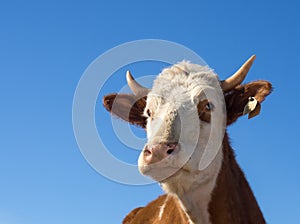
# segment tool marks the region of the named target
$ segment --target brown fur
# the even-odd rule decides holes
[[[145,207],[138,210],[138,213],[134,210],[130,213],[127,216],[123,221],[123,224],[178,224],[183,224],[188,223],[188,218],[186,214],[182,209],[178,201],[175,196],[165,194],[150,203]],[[159,214],[161,207],[166,203],[163,214],[161,220],[159,220]]]
[[[145,128],[146,124],[146,119],[143,115],[143,112],[146,105],[146,97],[140,98],[136,97],[135,95],[129,94],[108,94],[110,95],[106,95],[103,99],[103,106],[110,112],[114,115],[132,124]]]
[[[205,107],[210,104],[208,101],[209,100],[202,100],[204,101],[199,102],[197,106],[198,114],[199,114],[199,118],[203,121],[210,123],[211,117],[211,113],[209,112],[212,112]],[[212,105],[211,107],[213,107]]]
[[[261,212],[251,189],[242,171],[236,161],[234,153],[229,143],[227,135],[224,137],[223,146],[223,161],[221,169],[217,179],[216,187],[213,191],[211,201],[209,205],[209,210],[211,222],[214,224],[228,223],[233,224],[261,224],[266,223]]]
[[[254,81],[256,82],[251,82],[247,84],[238,86],[234,89],[224,94],[226,103],[227,115],[227,125],[229,125],[233,123],[241,116],[242,116],[244,108],[248,101],[249,97],[255,97],[258,102],[260,103],[264,101],[265,97],[269,95],[270,94],[272,90],[272,86],[269,82],[265,81]]]

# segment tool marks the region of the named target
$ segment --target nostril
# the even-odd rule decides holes
[[[167,152],[168,155],[172,154],[173,150],[174,152],[174,149],[171,149],[167,150]]]
[[[145,149],[144,152],[144,156],[147,156],[151,155],[151,151],[147,149]]]
[[[168,143],[167,145],[166,143],[167,149],[166,153],[169,155],[172,154],[175,149],[177,145],[177,143]]]

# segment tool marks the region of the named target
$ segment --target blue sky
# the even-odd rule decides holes
[[[0,74],[1,79],[0,98],[1,103],[0,118],[0,224],[11,224],[120,223],[123,217],[133,208],[144,205],[158,196],[162,192],[157,184],[145,186],[129,186],[109,180],[100,175],[89,165],[80,152],[74,136],[72,124],[72,104],[76,87],[84,71],[95,58],[117,45],[130,41],[148,38],[169,40],[186,46],[198,54],[223,78],[234,71],[246,58],[255,53],[257,58],[246,81],[265,79],[271,81],[275,88],[273,92],[263,104],[262,112],[260,116],[248,121],[244,116],[228,130],[236,150],[237,158],[250,183],[268,223],[299,223],[300,180],[299,123],[299,95],[297,91],[300,79],[298,72],[300,44],[300,6],[298,1],[186,1],[175,1],[171,3],[159,1],[87,1],[12,1],[0,2]],[[120,69],[109,81],[100,92],[95,111],[96,123],[98,129],[105,143],[112,153],[120,159],[135,164],[139,151],[132,151],[119,142],[111,127],[110,117],[101,106],[101,99],[104,94],[118,91],[125,83],[125,69]],[[138,64],[129,65],[137,77],[147,74],[155,74],[160,72],[162,64]],[[138,136],[143,137],[144,133],[131,127]]]

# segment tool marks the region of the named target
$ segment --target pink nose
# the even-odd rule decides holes
[[[177,143],[168,143],[164,144],[159,144],[152,146],[150,146],[146,145],[143,151],[144,162],[149,165],[150,164],[158,162],[165,158],[171,154],[172,154],[175,149],[177,145]]]

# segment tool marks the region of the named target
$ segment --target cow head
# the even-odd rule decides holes
[[[140,172],[162,183],[173,182],[179,179],[183,181],[187,175],[201,176],[200,181],[206,181],[220,169],[222,158],[222,141],[224,137],[226,126],[231,124],[245,112],[245,107],[249,106],[251,101],[255,101],[255,105],[247,111],[255,115],[259,113],[260,104],[271,91],[271,84],[266,81],[258,81],[241,85],[255,58],[253,55],[234,75],[222,82],[210,67],[193,64],[184,61],[162,71],[155,80],[152,89],[146,89],[136,82],[128,71],[127,80],[134,94],[111,94],[104,97],[103,102],[105,108],[113,114],[132,124],[139,126],[145,129],[147,133],[147,142],[140,155],[138,163]],[[205,151],[209,152],[214,151],[210,164],[203,169],[199,168]]]

